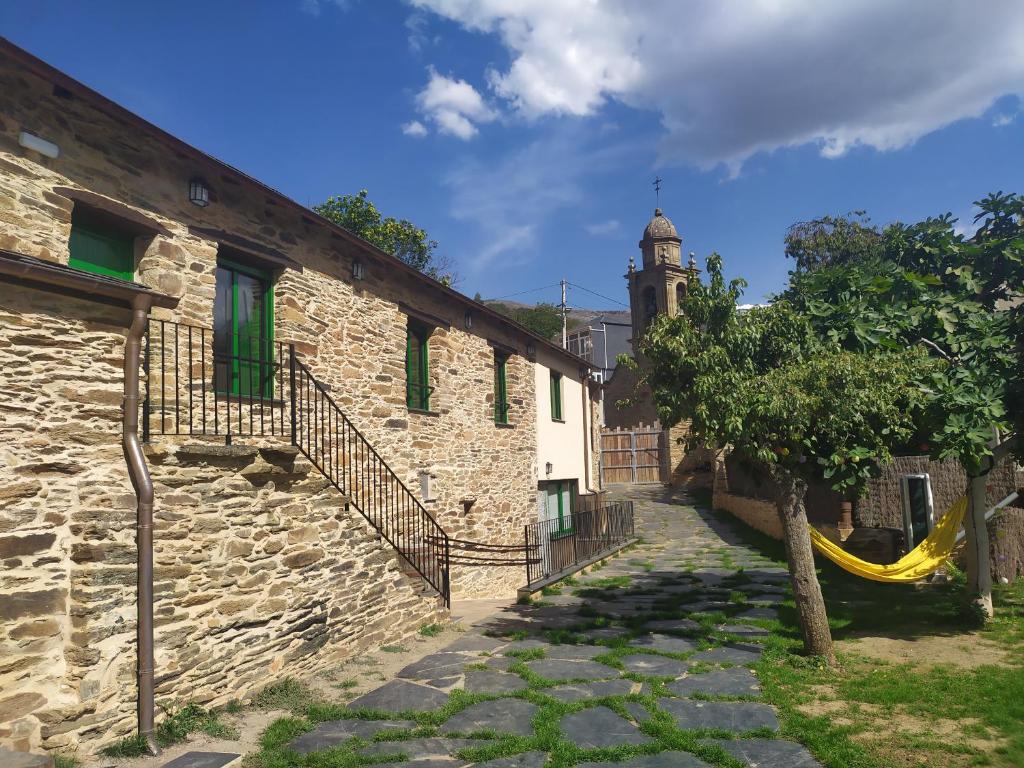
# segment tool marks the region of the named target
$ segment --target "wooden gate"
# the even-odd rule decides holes
[[[624,483],[638,484],[667,482],[667,454],[665,433],[658,424],[648,426],[642,425],[631,429],[601,429],[601,459],[600,464],[602,485]]]

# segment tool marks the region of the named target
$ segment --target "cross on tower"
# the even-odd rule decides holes
[[[656,193],[656,205],[660,206],[660,192],[662,179],[657,175],[653,183]]]

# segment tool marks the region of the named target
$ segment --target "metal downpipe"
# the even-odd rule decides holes
[[[125,344],[124,361],[123,450],[129,474],[137,499],[137,644],[138,730],[150,754],[155,755],[160,751],[155,741],[154,713],[155,709],[154,674],[153,593],[153,512],[154,490],[138,433],[140,392],[139,372],[141,361],[142,339],[146,331],[152,296],[137,296],[132,302],[132,318]]]

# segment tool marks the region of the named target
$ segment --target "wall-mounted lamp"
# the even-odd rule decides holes
[[[551,462],[547,462],[545,466],[546,474],[550,476],[552,474],[553,470],[553,465]]]
[[[57,158],[59,155],[59,146],[56,144],[24,131],[19,133],[19,145],[50,158]]]
[[[189,201],[194,204],[200,207],[207,207],[209,204],[209,189],[203,179],[195,178],[189,181]]]
[[[352,277],[356,280],[363,280],[365,276],[365,264],[360,260],[354,259],[352,263]]]
[[[533,341],[528,341],[526,347],[526,352],[527,356],[531,361],[535,359],[536,355],[536,345]]]
[[[466,310],[464,316],[464,326],[467,330],[473,328],[473,314],[472,310]]]

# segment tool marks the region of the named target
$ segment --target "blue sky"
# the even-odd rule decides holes
[[[984,17],[970,16],[970,2],[913,0],[897,5],[876,0],[829,7],[806,0],[720,4],[710,2],[542,0],[286,0],[158,3],[37,0],[0,6],[0,34],[172,133],[306,204],[365,188],[386,214],[409,218],[430,232],[460,274],[460,290],[496,298],[567,280],[625,303],[625,266],[654,207],[653,176],[664,178],[660,203],[700,262],[713,249],[723,254],[729,272],[749,280],[748,300],[757,301],[783,286],[788,268],[781,242],[790,223],[819,215],[865,208],[876,222],[910,221],[949,210],[965,221],[974,200],[993,190],[1024,191],[1024,119],[1019,114],[1024,81],[1024,3],[995,0]],[[575,290],[569,298],[577,306],[615,308],[610,302]],[[524,300],[556,300],[557,288],[523,295]]]

